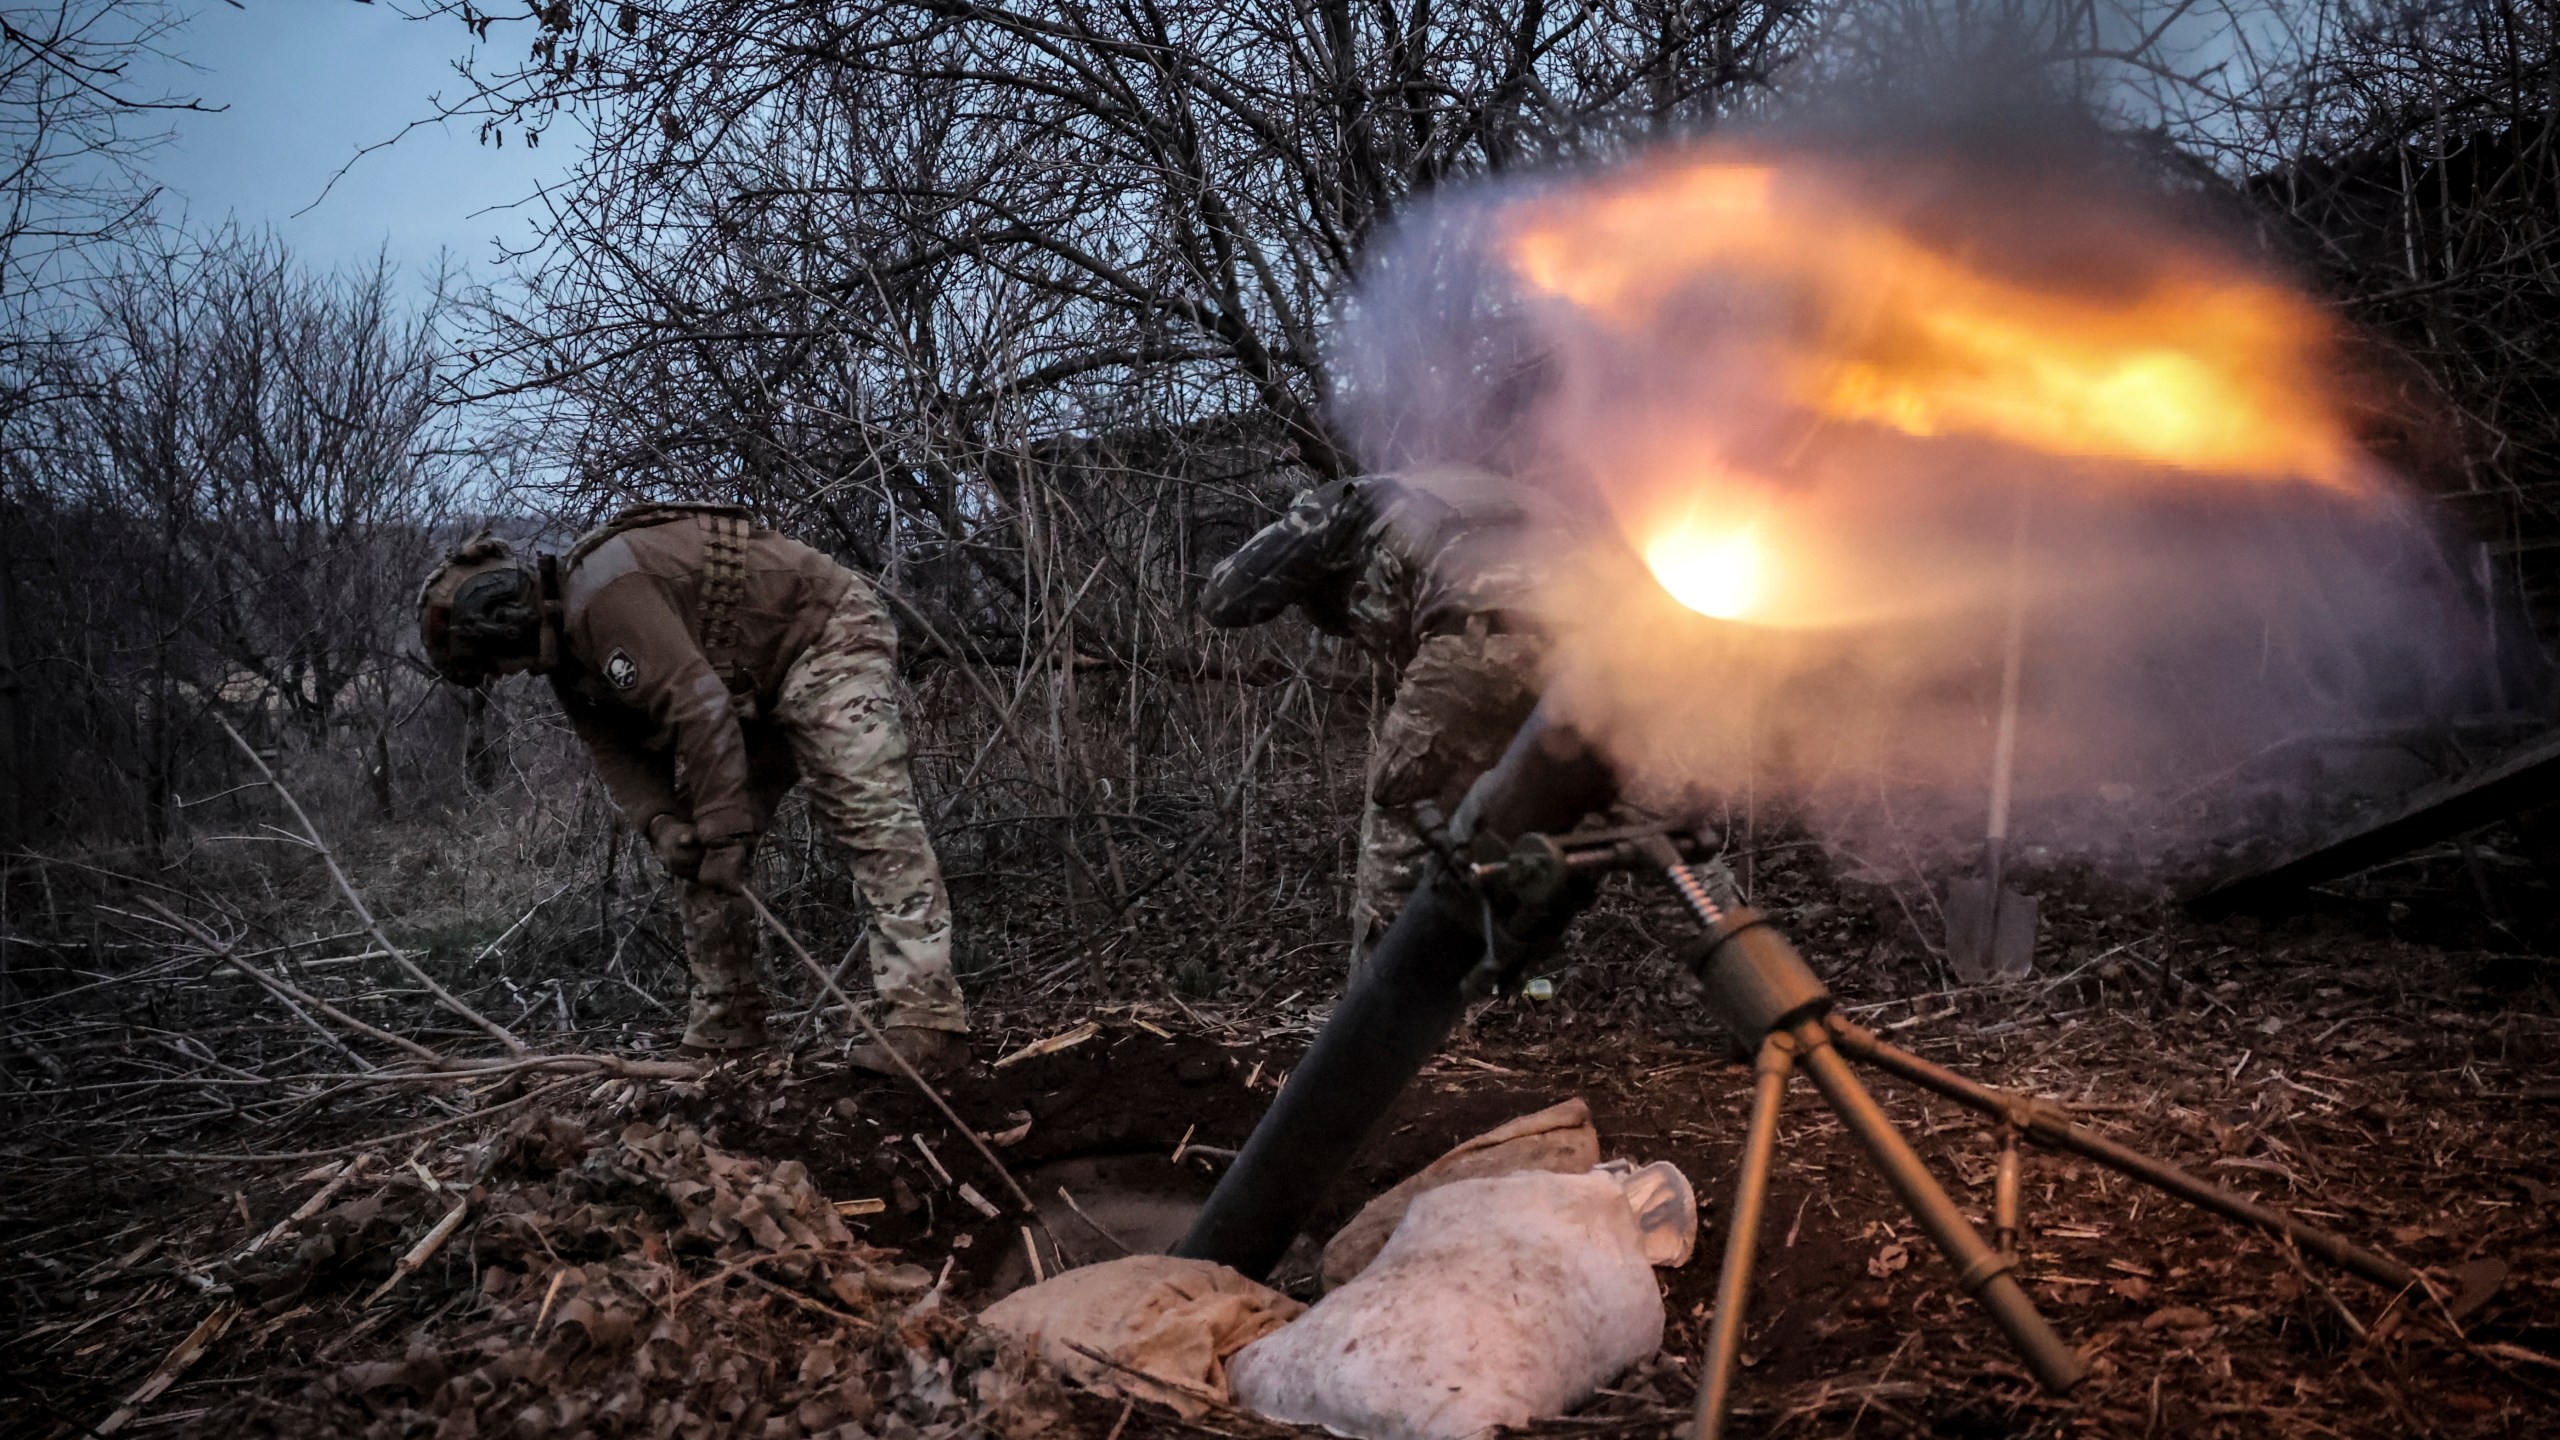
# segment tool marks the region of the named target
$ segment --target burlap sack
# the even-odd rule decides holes
[[[1229,1401],[1226,1359],[1244,1346],[1278,1329],[1306,1307],[1213,1262],[1154,1255],[1137,1255],[1079,1268],[1011,1294],[980,1314],[988,1327],[1032,1343],[1042,1358],[1071,1380],[1101,1393],[1160,1401],[1192,1420]]]
[[[1536,1170],[1580,1175],[1600,1163],[1600,1142],[1586,1103],[1578,1097],[1506,1123],[1458,1145],[1406,1180],[1371,1201],[1328,1242],[1322,1258],[1321,1279],[1328,1292],[1355,1277],[1374,1259],[1417,1196],[1453,1182]]]

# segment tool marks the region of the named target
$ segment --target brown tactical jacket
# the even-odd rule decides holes
[[[689,817],[706,845],[753,835],[768,821],[773,801],[790,782],[787,748],[761,724],[789,670],[856,578],[824,554],[758,525],[735,507],[652,506],[628,512],[576,543],[561,566],[563,660],[551,678],[561,703],[624,816],[643,831],[662,813]]]

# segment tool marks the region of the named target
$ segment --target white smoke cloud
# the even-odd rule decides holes
[[[1979,836],[2009,604],[2024,605],[2018,831],[2050,852],[2148,867],[2198,836],[2199,788],[2296,735],[2435,721],[2478,705],[2486,658],[2474,604],[2399,479],[2354,444],[2354,384],[2326,315],[2250,256],[2082,147],[1970,124],[1961,134],[1778,133],[1638,157],[1617,168],[1508,180],[1433,199],[1384,238],[1338,327],[1338,421],[1372,467],[1484,464],[1586,523],[1543,527],[1531,543],[1546,581],[1535,603],[1558,640],[1549,696],[1658,787],[1789,796],[1827,838],[1872,849],[1879,820]],[[1675,604],[1641,557],[1682,525],[1701,536],[1703,604],[1743,613],[1743,623],[1712,620]],[[1743,544],[1771,574],[1736,577]],[[1766,194],[1733,189],[1746,170],[1765,173]]]

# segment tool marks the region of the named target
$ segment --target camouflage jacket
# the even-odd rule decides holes
[[[1202,596],[1202,611],[1213,626],[1236,627],[1264,623],[1295,603],[1320,630],[1348,638],[1399,669],[1410,661],[1426,637],[1462,630],[1474,616],[1519,618],[1535,579],[1523,552],[1528,513],[1486,472],[1452,469],[1404,476],[1373,475],[1332,482],[1300,492],[1282,517],[1265,527],[1215,567]]]
[[[776,750],[745,733],[856,577],[822,553],[754,523],[748,513],[728,507],[654,506],[627,512],[573,546],[562,566],[562,662],[550,677],[565,712],[627,819],[643,831],[657,814],[687,815],[707,843],[756,833],[767,818],[754,793],[758,754]]]

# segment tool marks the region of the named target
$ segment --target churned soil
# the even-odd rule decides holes
[[[976,1331],[967,1316],[1032,1273],[1168,1243],[1215,1181],[1322,1020],[1331,992],[1313,970],[1286,1004],[1220,996],[984,1005],[973,1069],[946,1085],[949,1104],[1003,1164],[1000,1175],[949,1119],[906,1086],[848,1068],[834,1039],[723,1067],[698,1080],[523,1081],[478,1097],[505,1117],[370,1145],[374,1165],[266,1258],[228,1258],[327,1183],[333,1159],[232,1166],[141,1158],[38,1171],[6,1201],[12,1336],[0,1349],[0,1414],[13,1434],[80,1434],[215,1315],[231,1317],[129,1427],[133,1433],[1073,1435],[1276,1432],[1237,1414],[1196,1422],[1059,1389]],[[1771,867],[1770,903],[1861,1021],[1938,1062],[2074,1109],[2083,1122],[2426,1268],[2437,1293],[2394,1296],[2080,1161],[2028,1151],[2021,1278],[2094,1372],[2073,1396],[2041,1394],[1803,1081],[1784,1120],[1740,1389],[1739,1435],[2528,1436],[2560,1431],[2560,1010],[2537,967],[2491,951],[2442,948],[2322,917],[2207,927],[2049,878],[2040,975],[2018,985],[1952,988],[1938,980],[1902,901]],[[1550,999],[1482,1008],[1397,1103],[1310,1229],[1319,1239],[1365,1200],[1473,1133],[1573,1095],[1589,1101],[1607,1154],[1681,1165],[1705,1207],[1698,1258],[1663,1275],[1670,1321],[1663,1353],[1547,1432],[1670,1436],[1687,1418],[1749,1077],[1666,961],[1676,915],[1635,901],[1594,916]],[[1984,1217],[1996,1146],[1974,1115],[1871,1075],[1876,1094],[1962,1204]],[[461,1229],[411,1273],[397,1261],[466,1196]],[[1277,1278],[1304,1291],[1312,1268],[1299,1253]]]

